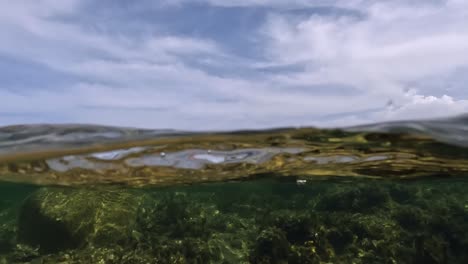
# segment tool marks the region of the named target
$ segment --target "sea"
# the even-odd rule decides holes
[[[302,127],[257,130],[196,132],[172,130],[158,130],[92,125],[20,125],[0,127],[0,264],[21,263],[100,263],[104,264],[175,263],[302,263],[468,263],[468,115],[444,119],[390,122],[333,129]]]

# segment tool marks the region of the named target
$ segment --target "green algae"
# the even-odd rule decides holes
[[[427,122],[391,123],[345,130],[326,130],[307,128],[217,133],[182,133],[89,126],[25,126],[0,128],[5,136],[0,141],[0,264],[25,263],[260,263],[468,263],[468,163],[466,117],[449,124],[439,121]]]
[[[265,180],[156,188],[134,189],[111,187],[77,188],[8,186],[9,192],[1,193],[0,216],[0,263],[468,263],[468,230],[468,181],[461,179],[431,179],[412,181],[334,180],[309,182],[298,186],[294,181]]]
[[[90,189],[55,188],[49,187],[36,191],[23,202],[18,218],[18,240],[23,243],[39,247],[41,252],[46,253],[88,245],[99,246],[111,243],[122,244],[126,243],[135,224],[134,216],[142,198],[124,190],[110,190],[102,191]]]

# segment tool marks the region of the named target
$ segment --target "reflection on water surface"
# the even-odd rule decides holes
[[[466,117],[446,120],[390,123],[336,130],[322,130],[310,128],[216,133],[191,133],[166,130],[161,131],[93,126],[17,126],[0,128],[0,263],[468,263],[468,183],[467,179],[468,163]]]

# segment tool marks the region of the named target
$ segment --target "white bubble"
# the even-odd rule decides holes
[[[301,179],[297,179],[296,182],[297,185],[303,185],[307,183],[307,180]]]

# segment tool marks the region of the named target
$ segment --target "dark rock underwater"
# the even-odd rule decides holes
[[[321,181],[299,186],[295,183],[265,179],[256,181],[143,189],[121,189],[113,187],[77,188],[17,186],[18,201],[16,206],[2,205],[0,213],[0,263],[467,263],[468,231],[468,181],[436,179],[407,182],[394,182],[365,180],[341,181]],[[2,192],[2,202],[9,197]],[[1,188],[14,188],[10,185]]]
[[[331,130],[304,128],[228,132],[194,133],[166,130],[162,131],[94,126],[61,125],[15,126],[0,128],[0,264],[21,263],[103,263],[107,264],[172,263],[464,263],[468,263],[468,142],[468,120],[467,116],[445,120],[400,122]]]

